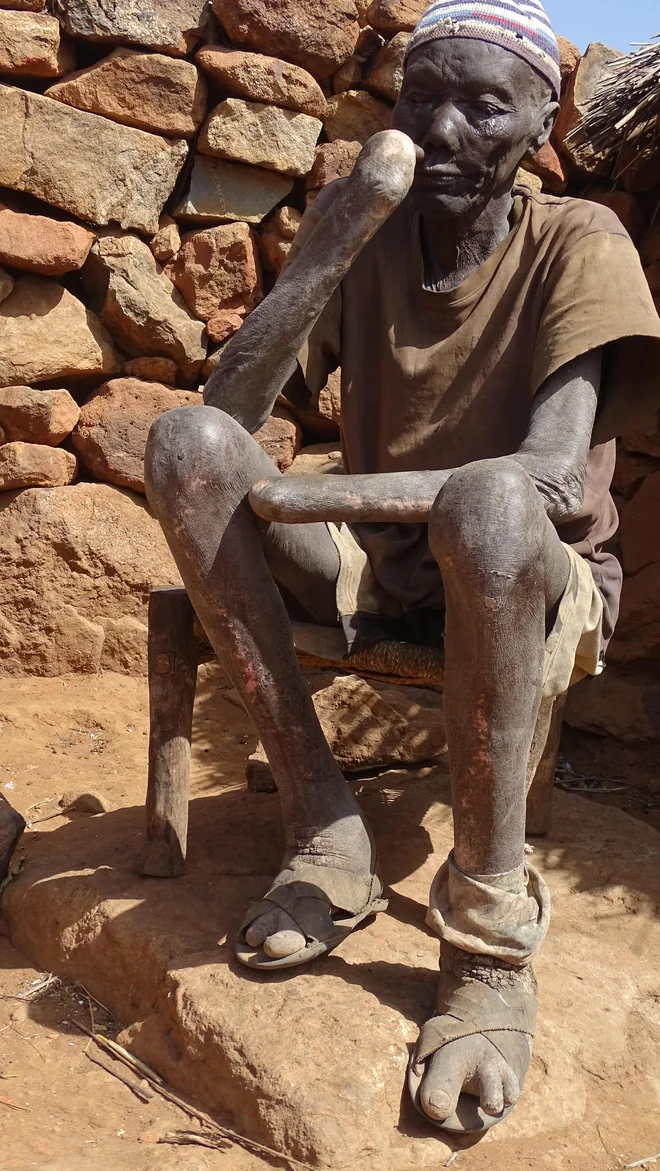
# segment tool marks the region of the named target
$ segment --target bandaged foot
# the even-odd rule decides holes
[[[438,993],[438,1015],[423,1027],[411,1071],[416,1080],[417,1105],[429,1119],[449,1130],[471,1132],[487,1129],[518,1101],[531,1057],[536,1015],[537,986],[531,965],[515,966],[489,957],[470,955],[443,942],[441,948],[441,975]]]

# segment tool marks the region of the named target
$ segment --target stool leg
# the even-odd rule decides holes
[[[191,736],[198,661],[198,641],[194,631],[194,612],[186,591],[182,589],[163,588],[151,591],[149,606],[148,660],[150,709],[149,765],[144,840],[138,863],[138,871],[145,876],[176,877],[184,873],[187,841]]]
[[[550,829],[554,783],[563,717],[567,696],[567,692],[542,701],[532,744],[528,774],[528,785],[526,831],[528,835],[546,835]]]

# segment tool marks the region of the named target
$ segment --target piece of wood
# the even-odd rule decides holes
[[[554,785],[564,708],[567,700],[567,692],[557,696],[542,700],[531,749],[528,773],[528,784],[526,829],[527,835],[540,836],[547,834],[550,828]]]
[[[150,711],[149,765],[144,841],[138,863],[138,871],[145,876],[176,877],[184,872],[187,841],[191,736],[198,661],[198,640],[194,632],[194,611],[185,590],[167,587],[152,590],[149,602],[148,660]]]

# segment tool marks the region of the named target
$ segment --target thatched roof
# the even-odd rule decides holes
[[[588,143],[591,151],[601,157],[616,178],[624,170],[632,155],[660,148],[660,33],[652,41],[629,55],[614,60],[588,103],[586,115],[568,137],[575,144]]]

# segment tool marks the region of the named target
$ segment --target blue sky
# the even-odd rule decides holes
[[[623,52],[631,52],[630,42],[648,40],[655,34],[660,32],[660,0],[544,0],[545,6],[556,33],[565,36],[576,44],[582,52],[590,41],[601,41]]]

